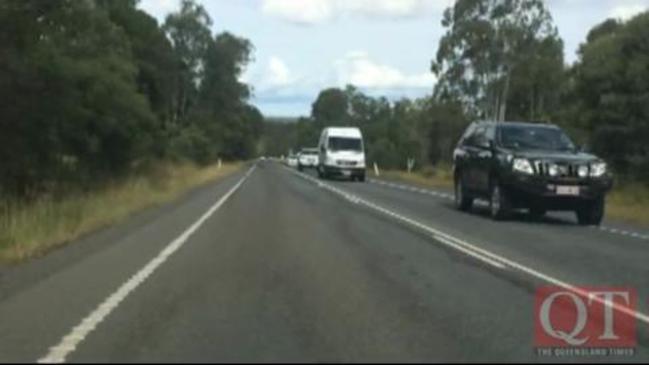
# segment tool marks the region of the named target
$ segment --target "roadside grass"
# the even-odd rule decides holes
[[[607,217],[618,221],[637,224],[645,227],[649,227],[649,187],[638,183],[624,183],[617,185],[607,198]],[[405,171],[391,170],[381,171],[381,177],[388,179],[401,181],[422,187],[452,189],[453,185],[453,180],[450,166],[443,165],[436,168],[428,167],[423,168],[410,174]],[[367,173],[373,174],[372,170]]]
[[[608,217],[618,220],[638,224],[649,228],[649,188],[641,184],[633,183],[628,183],[615,188],[610,194],[607,199],[607,213]]]
[[[130,214],[148,207],[171,201],[191,189],[222,178],[242,168],[240,163],[223,164],[220,169],[215,165],[201,168],[188,164],[160,164],[150,169],[147,173],[125,179],[119,182],[115,182],[91,192],[72,194],[62,199],[42,198],[28,203],[9,200],[0,201],[0,263],[16,263],[32,257],[44,254],[50,250],[73,240],[85,234],[127,218]]]
[[[441,165],[436,167],[428,166],[416,171],[409,173],[407,171],[395,170],[390,170],[380,171],[380,177],[393,180],[397,180],[422,187],[439,188],[452,188],[453,184],[452,172],[450,166],[445,165]],[[369,174],[374,174],[370,170]]]

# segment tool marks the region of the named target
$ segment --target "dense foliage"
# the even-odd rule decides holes
[[[0,4],[0,194],[25,195],[58,190],[67,186],[89,186],[104,178],[119,176],[150,160],[176,158],[206,163],[218,158],[246,158],[254,153],[255,141],[259,135],[262,118],[258,111],[248,104],[248,87],[239,82],[239,76],[251,56],[252,46],[248,41],[226,33],[213,36],[210,29],[211,19],[202,7],[191,0],[182,0],[180,12],[169,15],[161,27],[154,18],[136,8],[137,0],[3,0]]]
[[[368,96],[351,85],[343,90],[335,88],[323,90],[313,104],[311,116],[307,118],[301,118],[293,125],[280,125],[266,128],[274,133],[284,135],[283,141],[275,145],[285,146],[287,143],[295,152],[301,147],[315,147],[322,128],[326,126],[357,126],[363,131],[368,162],[378,162],[382,168],[405,168],[408,159],[415,159],[415,163],[421,166],[450,160],[455,143],[469,122],[460,103],[442,102],[429,98],[412,101],[405,99],[395,102],[389,102],[385,97],[375,98]]]

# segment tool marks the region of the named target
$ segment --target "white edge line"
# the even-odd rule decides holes
[[[493,265],[496,261],[501,265],[505,265],[515,269],[537,279],[572,292],[583,297],[589,297],[588,292],[568,283],[525,266],[514,261],[475,246],[467,242],[425,225],[421,223],[405,217],[360,198],[357,203],[363,205],[431,233],[438,238],[441,237],[448,241],[458,244],[449,246],[455,248],[464,253],[468,250],[473,251],[472,256],[488,264]],[[613,302],[609,302],[597,296],[590,298],[596,302],[619,312],[635,318],[649,325],[649,315],[639,312]],[[345,192],[332,186],[323,183],[324,187],[333,192],[344,196]],[[314,182],[319,181],[312,177],[292,170],[288,170],[307,180]],[[460,250],[456,245],[462,246],[465,250]],[[438,241],[447,244],[450,242]]]
[[[65,336],[61,340],[58,344],[50,348],[47,354],[38,360],[38,363],[64,363],[66,359],[91,332],[131,293],[140,285],[173,254],[184,245],[187,241],[239,188],[255,169],[256,165],[253,165],[239,181],[195,222],[179,236],[164,248],[155,258],[150,261],[117,290],[107,298]]]
[[[408,186],[402,185],[397,185],[380,181],[382,180],[371,179],[370,182],[378,184],[396,188],[402,190],[408,190],[414,192],[431,195],[440,198],[451,200],[453,199],[453,196],[447,193],[444,193],[429,189],[420,189],[418,190]],[[599,227],[600,230],[611,234],[626,236],[642,240],[649,240],[649,235],[640,234],[636,232],[620,230],[615,228],[602,226],[603,227]]]

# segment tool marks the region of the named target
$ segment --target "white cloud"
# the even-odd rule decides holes
[[[258,66],[253,65],[253,67],[247,69],[241,77],[241,81],[253,85],[257,92],[265,93],[269,92],[274,93],[285,91],[289,88],[294,88],[298,82],[302,81],[294,73],[284,60],[277,56],[270,56],[266,63]]]
[[[330,0],[302,0],[298,1],[294,0],[264,0],[262,6],[262,11],[267,14],[275,16],[288,21],[300,24],[309,24],[320,23],[330,18],[332,14],[332,4]]]
[[[270,86],[285,86],[292,83],[293,81],[290,70],[284,61],[278,57],[274,56],[270,58],[268,65],[268,71],[266,83]]]
[[[417,74],[407,74],[392,66],[380,64],[372,60],[366,52],[361,51],[349,52],[345,57],[335,62],[335,66],[337,74],[337,80],[339,85],[351,84],[361,88],[374,89],[432,89],[436,81],[434,75],[429,72],[425,72]]]
[[[163,19],[169,13],[174,11],[178,8],[179,0],[141,0],[138,6],[140,8],[159,19]]]
[[[648,6],[641,4],[632,4],[630,5],[623,5],[615,7],[611,12],[611,16],[618,19],[627,20],[640,13],[648,10]]]
[[[381,18],[402,18],[423,15],[433,11],[440,11],[449,3],[445,0],[263,0],[262,11],[265,13],[293,23],[308,25],[323,23],[339,16],[352,15],[360,15]]]

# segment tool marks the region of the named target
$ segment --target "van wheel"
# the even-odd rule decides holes
[[[602,223],[604,215],[605,209],[605,205],[604,198],[599,198],[591,202],[585,203],[577,209],[576,213],[579,225],[593,225],[598,226]]]
[[[358,176],[357,179],[360,182],[364,182],[366,181],[366,177],[365,174],[362,174]]]
[[[470,197],[466,191],[462,177],[458,176],[455,180],[455,196],[454,194],[455,201],[455,205],[458,210],[465,211],[469,211],[473,205],[473,198]]]
[[[504,191],[498,182],[494,181],[492,184],[490,196],[490,205],[489,203],[491,217],[495,220],[505,220],[510,216],[511,212],[511,206],[508,198],[506,195],[506,191]]]

